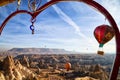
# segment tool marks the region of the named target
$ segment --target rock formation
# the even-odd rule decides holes
[[[20,60],[21,64],[24,66],[29,67],[30,65],[29,64],[29,60],[27,56],[23,56],[22,60]]]
[[[0,80],[5,80],[5,78],[2,72],[0,72]]]
[[[7,56],[3,61],[2,65],[3,64],[2,68],[3,67],[1,71],[3,72],[0,72],[0,80],[37,80],[36,75],[26,67],[22,66],[18,60],[14,61],[12,56]]]
[[[83,77],[81,78],[77,78],[74,80],[98,80],[100,79],[96,79],[89,77]]]
[[[92,72],[89,73],[89,77],[90,76],[97,79],[104,80],[108,80],[108,75],[107,74],[98,63],[97,65],[91,66],[90,71]]]

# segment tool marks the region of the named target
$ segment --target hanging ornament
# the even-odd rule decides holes
[[[31,24],[30,29],[32,32],[33,35],[34,33],[34,25],[32,25]]]
[[[43,0],[28,0],[28,7],[31,12],[36,12],[38,8],[39,8],[42,1]]]
[[[108,25],[102,24],[104,25],[101,25],[97,27],[96,28],[94,31],[94,35],[99,44],[99,47],[98,54],[103,55],[104,55],[103,47],[105,43],[106,43],[112,39],[115,33],[114,32],[113,28]]]
[[[17,10],[19,10],[21,2],[21,0],[17,0]]]
[[[36,2],[32,2],[31,6],[34,13],[36,10]]]
[[[37,20],[32,18],[31,17],[31,21],[32,25],[30,25],[30,29],[32,32],[33,35],[34,33],[35,27],[34,26],[34,22]]]

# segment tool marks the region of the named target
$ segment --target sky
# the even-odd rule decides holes
[[[95,38],[93,33],[95,28],[100,25],[105,24],[109,25],[109,23],[102,14],[84,3],[80,2],[74,2],[70,1],[72,2],[61,2],[49,7],[49,8],[46,9],[37,16],[36,21],[34,24],[35,28],[35,34],[33,35],[32,36],[30,28],[31,22],[30,23],[31,16],[27,14],[19,14],[13,17],[6,25],[0,37],[0,50],[8,50],[14,48],[56,48],[63,49],[71,51],[75,51],[83,53],[96,53],[99,47],[99,44]],[[94,0],[106,8],[115,20],[119,28],[120,24],[120,15],[119,17],[120,11],[119,12],[120,6],[120,1],[118,0]],[[15,2],[8,5],[0,7],[0,26],[2,23],[7,17],[8,16],[15,11],[17,6],[16,3],[17,2]],[[115,53],[116,51],[115,45],[116,46],[115,42],[115,38],[114,38],[104,45],[103,49],[105,53]],[[27,4],[26,0],[22,0],[20,8],[20,10],[28,10]],[[42,0],[41,6],[42,5],[49,1],[50,0]]]

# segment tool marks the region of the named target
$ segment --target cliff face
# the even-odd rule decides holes
[[[0,73],[0,80],[27,80],[25,79],[30,80],[37,80],[37,79],[34,73],[25,67],[21,65],[19,61],[15,60],[17,61],[14,61],[12,56],[7,56],[3,61],[2,65],[3,63],[2,69]]]

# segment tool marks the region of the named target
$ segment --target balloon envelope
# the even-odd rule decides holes
[[[68,61],[65,65],[66,70],[69,71],[71,67],[71,65]]]
[[[100,45],[99,47],[101,47],[106,43],[113,38],[114,34],[114,32],[113,28],[108,25],[101,25],[97,27],[96,28],[94,31],[94,35],[96,39]]]

